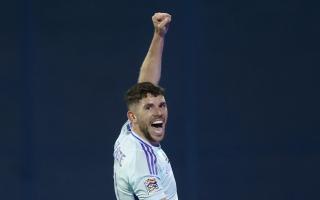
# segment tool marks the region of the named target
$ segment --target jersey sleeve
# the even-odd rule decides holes
[[[126,182],[125,178],[121,176],[121,172],[120,174],[117,174],[115,171],[114,176],[114,185],[115,193],[117,200],[135,200],[133,193],[130,190],[130,186],[129,188]]]
[[[128,173],[130,173],[130,164],[129,164],[133,158],[132,159],[132,154],[130,150],[132,148],[132,144],[131,146],[126,139],[126,137],[128,133],[127,127],[129,123],[128,121],[122,126],[120,134],[114,145],[114,176],[113,174],[114,182],[114,186],[116,198],[118,200],[135,200],[130,184],[129,186],[128,177]]]
[[[136,149],[136,157],[131,164],[131,168],[132,170],[129,179],[130,184],[135,195],[141,200],[158,200],[166,198],[166,194],[165,194],[158,175],[156,167],[156,158],[152,151],[151,147],[144,146],[144,149],[141,143],[141,149]]]

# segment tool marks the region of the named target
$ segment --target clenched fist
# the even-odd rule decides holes
[[[155,33],[159,34],[159,35],[163,36],[167,33],[169,26],[169,25],[171,21],[171,15],[167,13],[155,13],[152,18],[153,24],[155,29]]]

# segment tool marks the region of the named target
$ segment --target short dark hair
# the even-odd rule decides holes
[[[151,94],[156,97],[156,96],[160,95],[165,96],[165,92],[163,88],[159,86],[157,86],[149,82],[141,82],[134,85],[126,91],[125,98],[124,98],[128,108],[133,104],[137,103],[142,99],[148,96],[147,95],[147,94]]]

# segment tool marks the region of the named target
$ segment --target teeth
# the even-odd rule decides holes
[[[164,122],[160,120],[159,120],[152,123],[153,124],[162,124]]]

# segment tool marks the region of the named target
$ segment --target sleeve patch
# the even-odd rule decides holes
[[[159,190],[159,188],[158,184],[156,180],[156,178],[152,177],[147,178],[144,182],[144,184],[148,192],[148,194],[150,194]]]

